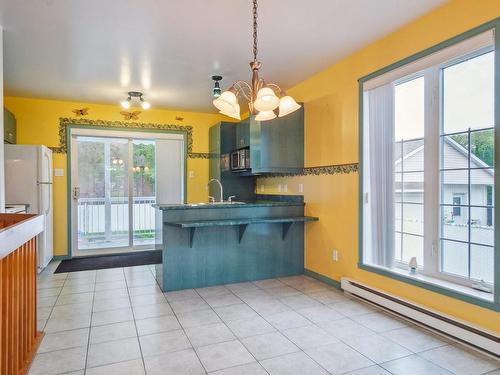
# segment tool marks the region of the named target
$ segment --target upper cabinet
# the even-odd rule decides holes
[[[286,116],[263,122],[255,121],[253,117],[250,118],[249,135],[250,133],[250,163],[252,174],[279,173],[289,173],[300,172],[304,166],[304,109],[302,105],[300,109]]]
[[[11,112],[4,108],[4,143],[15,144],[17,139],[17,125],[16,120],[14,116]]]
[[[250,121],[251,120],[247,119],[242,121],[236,125],[236,147],[237,149],[241,148],[245,148],[250,146]]]
[[[239,197],[248,197],[254,193],[253,176],[267,174],[294,173],[301,172],[304,167],[304,107],[300,109],[284,117],[263,122],[255,121],[253,116],[238,123],[222,122],[211,127],[209,133],[209,139],[211,157],[210,162],[210,177],[224,180],[224,191],[228,185],[227,194]],[[210,187],[210,193],[213,193],[214,188]]]
[[[237,123],[221,122],[209,128],[209,145],[210,149],[209,172],[210,179],[214,178],[219,180],[223,186],[224,200],[226,200],[231,196],[235,196],[237,200],[251,200],[255,199],[255,192],[254,177],[240,175],[231,171],[230,162],[231,153],[237,148],[236,143]],[[213,183],[209,185],[209,195],[219,200],[220,191],[217,184]]]

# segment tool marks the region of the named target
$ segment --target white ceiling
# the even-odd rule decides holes
[[[130,89],[144,91],[146,97],[156,107],[211,111],[211,74],[223,75],[222,87],[226,88],[235,79],[250,80],[249,62],[252,58],[251,0],[0,0],[0,23],[4,29],[4,71],[5,91],[7,95],[108,103],[118,103]],[[261,75],[268,81],[277,83],[288,88],[364,46],[443,4],[445,0],[259,0],[259,58],[262,63]]]

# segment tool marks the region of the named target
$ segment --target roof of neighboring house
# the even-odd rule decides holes
[[[405,142],[401,151],[401,147],[395,147],[394,153],[396,169],[397,171],[397,165],[403,162],[405,165],[409,164],[413,161],[418,165],[418,158],[423,158],[424,142],[423,138],[418,140]],[[449,153],[443,162],[450,163],[453,161],[453,165],[445,165],[443,169],[457,168],[461,168],[467,165],[468,161],[468,151],[461,145],[449,137],[445,137],[445,147],[448,147],[447,152]],[[492,185],[494,182],[494,175],[493,168],[489,169],[478,169],[474,178],[477,184]],[[471,168],[485,168],[492,167],[479,158],[475,155],[471,153]],[[422,178],[415,178],[414,182],[421,181]],[[463,179],[455,175],[455,180],[461,180]],[[450,183],[464,183],[461,181],[454,182],[450,181]],[[461,162],[456,160],[458,158],[464,160]],[[403,152],[403,158],[401,158],[402,150]],[[456,174],[461,173],[458,170]]]

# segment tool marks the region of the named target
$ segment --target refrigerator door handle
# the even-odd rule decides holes
[[[50,213],[51,209],[51,195],[52,195],[51,193],[52,183],[48,183],[48,187],[49,191],[48,196],[49,200],[48,198],[49,203],[48,201],[48,207],[46,211],[46,215],[48,215]]]
[[[52,182],[43,182],[37,181],[37,185],[52,185]]]

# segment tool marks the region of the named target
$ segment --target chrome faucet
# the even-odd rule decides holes
[[[220,202],[223,202],[223,187],[221,183],[218,179],[212,179],[207,183],[207,187],[213,182],[217,182],[219,186],[220,190]]]

